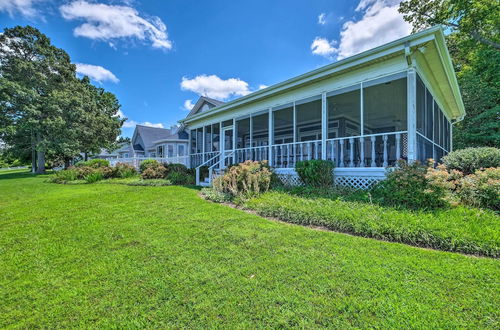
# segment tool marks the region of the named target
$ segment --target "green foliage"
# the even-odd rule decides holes
[[[302,181],[305,185],[316,187],[332,187],[334,180],[333,176],[334,164],[332,161],[324,160],[306,160],[304,161],[298,161],[295,166],[295,170]]]
[[[170,163],[172,164],[164,164],[164,165],[167,169],[168,173],[172,173],[187,174],[189,172],[186,166],[182,164],[174,163]]]
[[[218,177],[213,180],[213,188],[220,193],[228,194],[235,198],[243,200],[267,191],[269,189],[272,177],[273,174],[268,165],[267,161],[260,162],[254,161],[246,161],[244,162],[229,168],[224,175]]]
[[[169,186],[173,184],[168,180],[162,179],[149,179],[145,180],[141,179],[143,180],[133,180],[124,184],[131,186],[156,186],[154,187],[161,186]]]
[[[0,328],[7,328],[186,328],[292,328],[461,329],[498,329],[498,280],[499,260],[419,248],[272,221],[225,206],[207,202],[198,197],[198,190],[178,186],[162,187],[135,187],[104,183],[74,186],[47,184],[44,176],[32,176],[26,171],[0,172],[0,286],[2,294],[0,301]],[[450,209],[435,215],[411,217],[425,224],[431,222],[441,230],[473,232],[477,223],[481,238],[490,227],[482,212],[475,213],[459,208],[455,214],[461,221],[447,220]],[[366,218],[372,211],[353,207],[352,211]],[[380,219],[384,223],[392,221],[390,213]],[[498,228],[490,234],[498,236]]]
[[[373,187],[371,192],[375,200],[381,204],[394,207],[414,209],[434,209],[446,206],[445,198],[445,190],[437,186],[430,185],[427,176],[427,167],[415,162],[409,164],[401,160],[395,169],[389,171],[385,180],[381,181]]]
[[[464,177],[460,182],[460,189],[457,190],[457,194],[464,205],[472,205],[470,206],[489,208],[500,212],[500,167],[495,168],[489,168],[482,170],[478,170],[473,174]]]
[[[94,171],[86,175],[84,178],[87,183],[95,183],[104,179],[105,178],[102,172],[97,170]]]
[[[49,179],[49,182],[63,184],[67,183],[71,181],[74,181],[78,179],[78,174],[77,170],[73,169],[69,169],[67,170],[63,170],[55,172]]]
[[[109,161],[104,159],[90,159],[92,160],[85,161],[81,161],[77,162],[74,166],[77,167],[81,167],[85,166],[95,168],[105,167],[109,167],[110,165]]]
[[[483,147],[481,148],[468,148],[451,152],[446,156],[442,158],[443,164],[450,170],[457,170],[466,175],[475,173],[478,170],[483,168],[500,167],[500,149],[491,147]]]
[[[171,171],[166,175],[166,179],[170,181],[173,185],[191,185],[195,184],[195,180],[194,176],[176,171]]]
[[[163,165],[158,162],[157,160],[151,159],[147,159],[140,162],[139,168],[140,172],[144,172],[146,169],[151,168],[157,168]]]
[[[121,178],[127,178],[134,177],[137,173],[135,167],[129,164],[125,163],[118,163],[115,165],[116,177]]]
[[[216,203],[224,203],[231,202],[233,198],[231,194],[224,193],[212,188],[204,188],[202,189],[201,189],[200,193],[202,197]]]
[[[461,207],[430,212],[391,209],[372,204],[356,202],[348,202],[337,199],[295,197],[282,192],[269,192],[261,196],[250,200],[244,206],[265,216],[273,217],[285,221],[304,225],[321,226],[334,230],[362,236],[426,247],[442,250],[482,255],[496,257],[500,257],[500,218],[494,212]]]

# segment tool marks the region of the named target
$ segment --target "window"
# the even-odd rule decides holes
[[[193,154],[196,153],[197,148],[196,145],[196,130],[192,130],[190,131],[191,145],[191,151],[189,151]]]
[[[178,147],[178,156],[184,156],[185,154],[185,146],[182,144],[180,144],[176,147]]]
[[[299,142],[304,141],[319,140],[321,139],[322,121],[322,106],[321,95],[297,102],[295,106],[296,116],[296,141]]]
[[[269,139],[269,116],[267,112],[259,115],[254,115],[252,118],[252,142],[253,146],[264,146],[268,145]]]
[[[407,77],[394,80],[394,76],[390,77],[386,77],[363,85],[363,95],[364,135],[401,131],[407,130]]]
[[[328,120],[328,139],[342,137],[357,136],[361,134],[360,105],[360,85],[354,86],[327,94]]]
[[[196,146],[196,152],[198,153],[202,153],[203,151],[203,128],[199,128],[195,131],[197,132],[196,134],[197,138],[196,136],[197,141]]]
[[[168,144],[167,147],[167,157],[173,157],[174,155],[174,148],[173,144]]]
[[[212,125],[212,139],[211,143],[212,143],[210,151],[219,151],[220,149],[220,124],[218,123]]]
[[[158,146],[157,147],[157,151],[156,151],[158,155],[158,157],[164,157],[164,146],[162,145]]]
[[[124,153],[123,155],[122,153],[122,158],[129,158],[129,153]]]
[[[293,131],[294,133],[293,124],[293,104],[288,105],[279,107],[274,110],[273,109],[274,136],[274,140],[273,144],[280,144],[289,143],[293,142]]]
[[[237,131],[236,140],[237,144],[236,148],[246,148],[250,147],[250,118],[244,118],[246,119],[237,120],[236,123],[236,133]]]

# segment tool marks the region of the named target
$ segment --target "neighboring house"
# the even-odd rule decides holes
[[[464,117],[465,110],[441,26],[429,29],[347,58],[226,103],[202,97],[185,119],[181,121],[190,131],[190,159],[192,167],[210,166],[210,175],[230,164],[248,160],[268,160],[282,179],[294,183],[298,182],[294,167],[297,161],[307,159],[320,159],[331,160],[336,164],[335,175],[337,183],[365,187],[384,177],[386,168],[392,166],[400,159],[425,162],[429,157],[438,160],[452,149],[452,125]]]
[[[169,129],[137,125],[131,140],[130,157],[143,158],[168,158],[164,161],[172,162],[187,163],[188,157],[188,141],[189,135],[185,130],[179,127],[173,127]]]

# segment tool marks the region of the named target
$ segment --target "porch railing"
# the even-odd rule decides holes
[[[372,134],[368,135],[327,139],[323,149],[322,140],[316,140],[282,144],[269,146],[254,147],[235,149],[232,155],[224,156],[225,162],[238,163],[248,160],[260,161],[263,160],[269,160],[269,154],[271,151],[272,159],[272,166],[276,168],[293,168],[298,161],[317,159],[325,159],[333,161],[336,167],[386,167],[395,165],[397,160],[407,158],[407,131]],[[200,157],[199,154],[193,154],[192,157]]]
[[[221,153],[220,152],[216,152],[212,157],[198,165],[195,169],[196,180],[196,184],[199,185],[201,180],[200,174],[201,172],[201,168],[206,165],[209,169],[209,177],[210,175],[210,168],[211,168],[216,165],[219,164],[220,160],[221,156],[220,158]]]

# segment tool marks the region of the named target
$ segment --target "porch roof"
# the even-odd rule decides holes
[[[430,73],[432,83],[438,90],[443,102],[447,105],[444,110],[448,115],[450,119],[461,119],[465,114],[465,110],[447,46],[446,45],[442,26],[433,27],[344,59],[260,90],[200,113],[192,114],[179,122],[188,125],[193,122],[235,109],[240,106],[263,100],[274,96],[318,81],[342,73],[388,58],[400,55],[405,55],[409,66],[417,65],[411,61],[422,63],[423,69]]]

